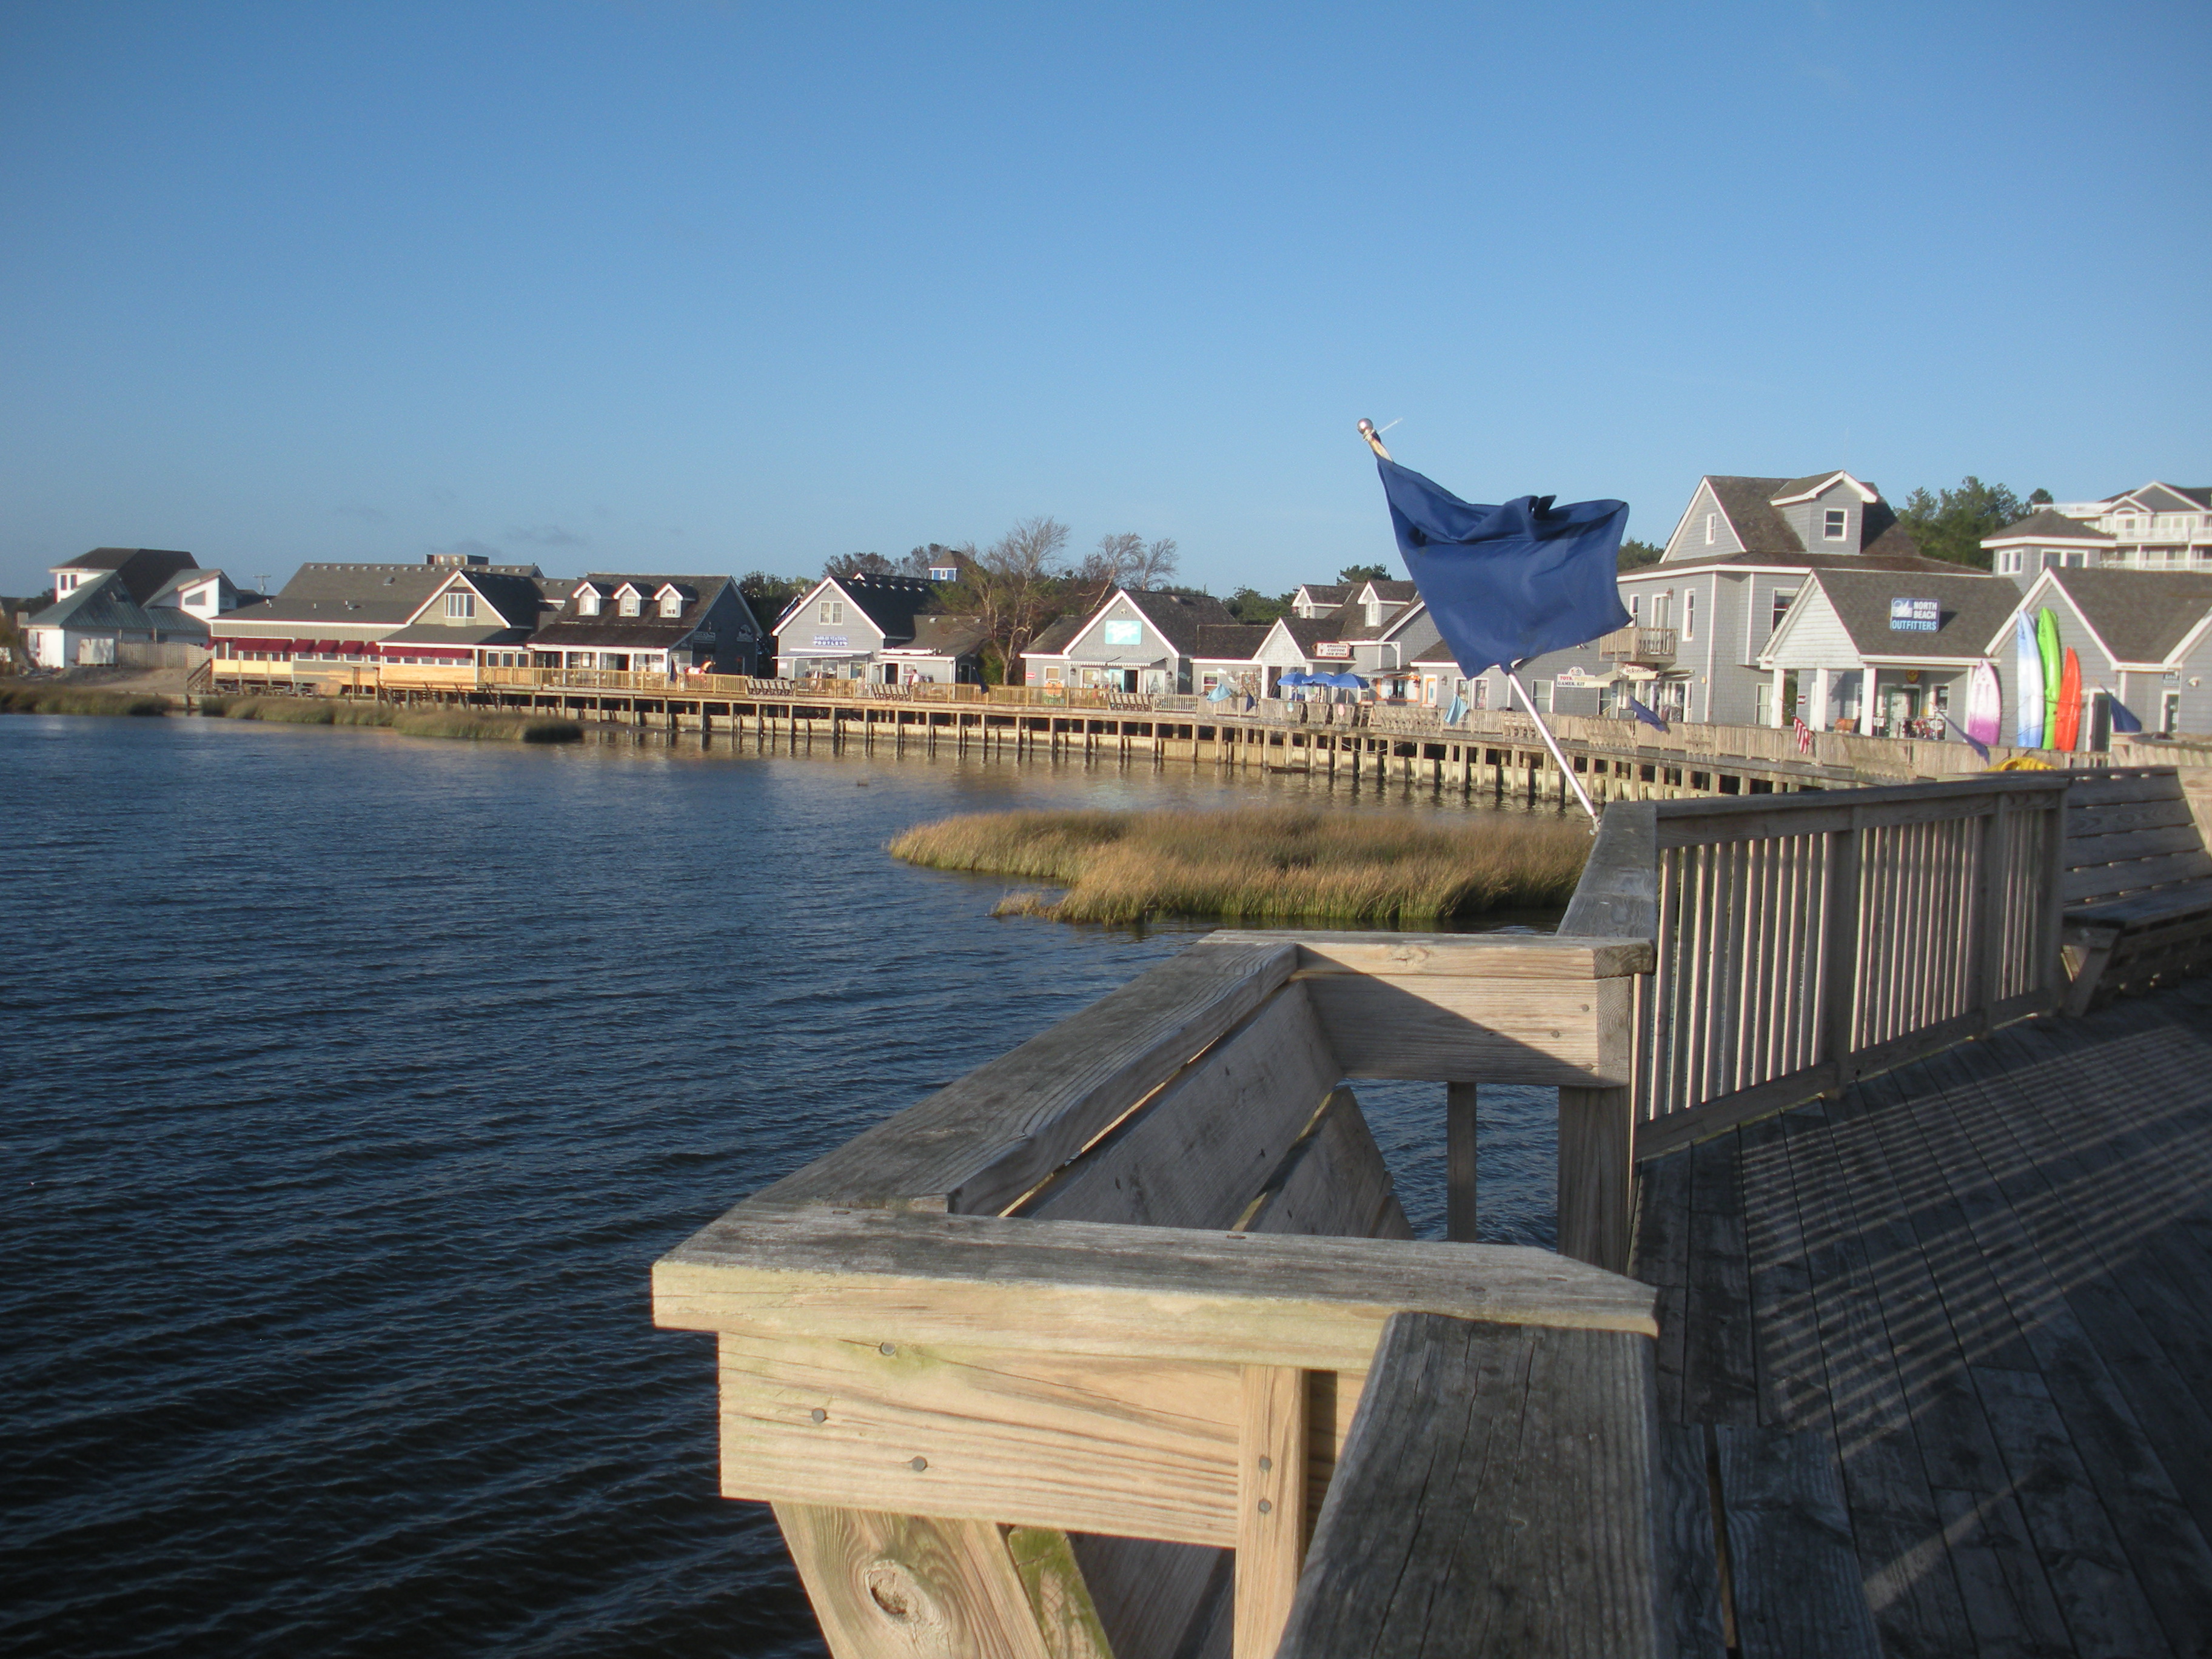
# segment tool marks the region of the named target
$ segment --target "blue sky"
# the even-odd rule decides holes
[[[54,559],[98,544],[179,547],[250,579],[312,559],[402,559],[467,545],[568,574],[589,568],[811,572],[835,553],[994,537],[1023,515],[1056,514],[1084,545],[1112,531],[1177,538],[1188,581],[1273,591],[1390,553],[1379,489],[1352,422],[1389,420],[1398,459],[1476,500],[1531,492],[1628,499],[1632,535],[1663,538],[1699,474],[1850,468],[1897,496],[1970,473],[2070,499],[2160,477],[2212,483],[2212,120],[2201,92],[2212,8],[2195,5],[1856,5],[872,8],[448,1],[436,5],[0,4],[0,592],[34,592]]]

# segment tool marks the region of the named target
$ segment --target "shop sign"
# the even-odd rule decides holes
[[[1940,607],[1937,599],[1893,598],[1891,602],[1889,627],[1892,631],[1936,632],[1940,626]]]
[[[816,649],[848,649],[849,636],[822,635],[818,634],[812,637],[812,647]]]
[[[1102,643],[1109,647],[1140,645],[1142,641],[1142,623],[1136,620],[1109,620],[1102,624]]]
[[[1559,672],[1556,678],[1555,684],[1573,687],[1591,684],[1593,677],[1579,665],[1571,665]]]
[[[1331,659],[1350,659],[1352,650],[1351,643],[1338,641],[1322,641],[1315,646],[1315,654],[1316,658]]]

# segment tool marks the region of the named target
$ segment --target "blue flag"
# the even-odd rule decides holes
[[[1235,694],[1236,688],[1231,681],[1225,679],[1218,683],[1214,689],[1205,695],[1208,702],[1219,702],[1226,701]]]
[[[1630,708],[1637,720],[1663,732],[1669,729],[1667,721],[1657,714],[1631,695],[1627,700]]]
[[[1444,719],[1444,723],[1449,726],[1455,726],[1463,719],[1468,711],[1468,707],[1462,697],[1455,695]]]
[[[2142,720],[2115,696],[2109,700],[2112,729],[2114,732],[2124,734],[2140,733],[2143,730]]]
[[[1377,458],[1398,545],[1424,600],[1463,673],[1472,678],[1491,668],[1584,643],[1632,622],[1617,593],[1616,559],[1629,508],[1620,501],[1596,501],[1554,508],[1552,496],[1524,496],[1499,506],[1473,505],[1461,501],[1418,473]]]

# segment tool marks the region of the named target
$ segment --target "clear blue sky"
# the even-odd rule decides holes
[[[1702,471],[1793,474],[1844,465],[1897,496],[1968,473],[2071,499],[2142,482],[2212,483],[2212,120],[2203,90],[2212,18],[2207,5],[1779,5],[881,8],[694,3],[57,4],[0,4],[0,592],[36,591],[53,559],[100,544],[180,547],[250,578],[312,559],[403,559],[477,544],[563,574],[589,568],[812,572],[831,554],[993,537],[1024,514],[1180,541],[1187,580],[1275,590],[1390,553],[1379,489],[1352,422],[1394,420],[1397,456],[1468,496],[1626,497],[1634,535],[1662,538]]]

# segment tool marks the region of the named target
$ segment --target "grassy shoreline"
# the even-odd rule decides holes
[[[574,743],[583,737],[580,723],[559,717],[504,714],[436,707],[410,708],[327,698],[210,696],[200,699],[197,711],[200,716],[299,725],[371,726],[412,736],[530,743]],[[157,716],[172,713],[169,698],[155,693],[121,693],[54,686],[0,689],[0,713]]]
[[[1163,917],[1396,926],[1438,923],[1494,910],[1560,907],[1571,896],[1591,842],[1579,821],[1485,812],[1449,818],[1335,811],[1263,805],[1212,811],[1018,811],[949,817],[914,827],[888,843],[892,855],[924,867],[1016,877],[1066,890],[1056,900],[1036,890],[1009,894],[993,911],[1070,921],[1124,923]]]

